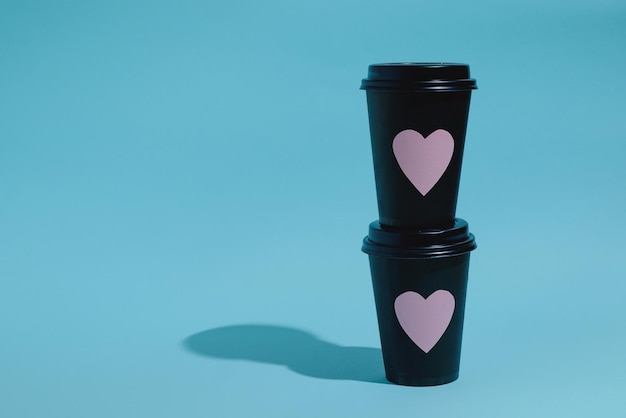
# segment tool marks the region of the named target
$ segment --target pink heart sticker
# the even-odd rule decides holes
[[[451,134],[442,128],[433,132],[425,138],[417,131],[408,129],[400,132],[395,136],[392,145],[394,155],[402,171],[417,190],[424,196],[435,186],[446,170],[452,158],[454,147],[454,140]]]
[[[437,343],[441,338],[448,327],[453,315],[455,304],[455,300],[453,295],[449,291],[440,289],[433,293],[426,299],[418,293],[411,291],[404,292],[395,299],[394,307],[397,318],[403,330],[416,345],[427,354]]]

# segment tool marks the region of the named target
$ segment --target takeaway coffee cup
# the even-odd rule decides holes
[[[462,64],[433,63],[398,63],[394,64],[378,64],[369,66],[368,78],[364,79],[360,88],[366,91],[380,224],[398,227],[431,228],[450,228],[454,224],[471,91],[476,88],[475,80],[470,78],[468,65]]]
[[[463,219],[456,219],[453,227],[445,230],[401,231],[387,229],[378,222],[371,223],[368,236],[364,239],[362,250],[369,255],[372,280],[384,363],[387,379],[396,384],[412,386],[428,386],[448,383],[458,379],[470,251],[476,248],[474,236],[468,232],[468,225]]]

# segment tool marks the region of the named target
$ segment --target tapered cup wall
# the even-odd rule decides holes
[[[425,386],[445,384],[458,379],[469,261],[469,254],[445,258],[427,259],[398,259],[370,256],[370,264],[383,357],[387,379],[393,383],[412,386]],[[449,314],[449,325],[445,325]]]
[[[370,77],[364,80],[361,88],[366,89],[372,151],[380,222],[385,225],[403,228],[449,228],[454,222],[459,186],[471,92],[475,85],[474,80],[470,79],[468,66],[456,64],[381,64],[370,66]]]
[[[411,227],[446,228],[452,226],[455,216],[470,97],[470,92],[426,93],[408,93],[402,92],[368,91],[367,95],[373,160],[380,222],[387,225],[399,227]]]

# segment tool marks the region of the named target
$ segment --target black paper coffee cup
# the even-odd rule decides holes
[[[476,248],[474,236],[468,232],[468,225],[463,219],[456,219],[454,227],[444,230],[404,231],[390,230],[376,222],[370,223],[369,234],[364,240],[362,250],[369,255],[372,279],[383,357],[387,379],[393,383],[412,386],[428,386],[448,383],[458,379],[469,263],[469,252]]]
[[[367,78],[362,81],[361,89],[366,90],[380,224],[399,227],[440,228],[450,228],[454,223],[471,92],[476,86],[475,80],[470,78],[468,65],[463,64],[424,63],[371,64]]]

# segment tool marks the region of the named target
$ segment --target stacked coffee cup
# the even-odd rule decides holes
[[[450,383],[458,378],[470,251],[476,248],[474,237],[469,231],[467,222],[455,216],[471,91],[477,88],[466,64],[434,63],[394,63],[372,65],[360,88],[366,90],[379,215],[379,220],[371,223],[362,248],[369,257],[386,376],[389,381],[402,385],[426,386]]]

